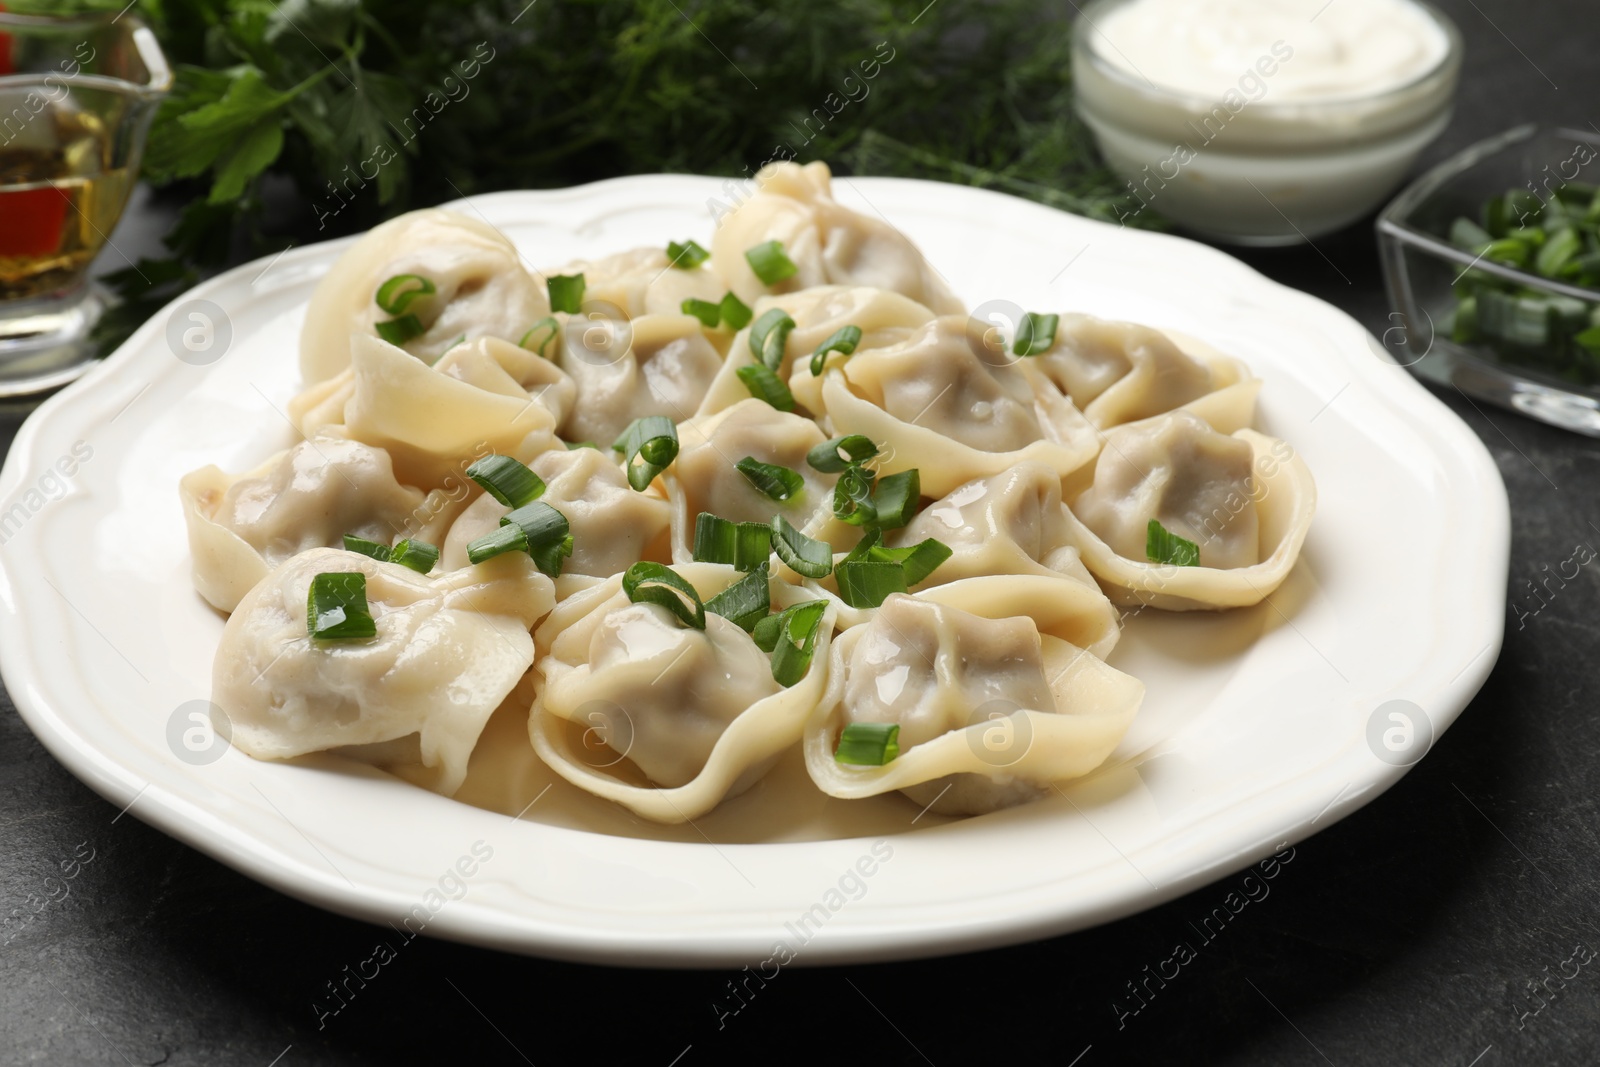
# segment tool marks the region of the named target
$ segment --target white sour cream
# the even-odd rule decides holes
[[[1286,102],[1320,101],[1377,94],[1405,85],[1439,66],[1450,46],[1437,22],[1410,0],[1129,0],[1098,21],[1092,44],[1099,57],[1137,77],[1168,89],[1214,99],[1239,88],[1242,76],[1253,84],[1265,80],[1267,99]],[[1261,63],[1277,69],[1264,78]]]

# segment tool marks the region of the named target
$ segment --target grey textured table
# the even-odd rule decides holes
[[[115,810],[60,768],[0,697],[0,911],[32,907],[64,860],[76,871],[69,898],[47,907],[0,951],[0,1062],[66,1064],[572,1063],[589,1061],[693,1064],[740,1059],[952,1064],[1027,1057],[1060,1064],[1153,1063],[1497,1065],[1600,1062],[1600,967],[1595,894],[1600,871],[1600,725],[1590,701],[1599,672],[1592,566],[1520,628],[1512,615],[1502,656],[1484,690],[1423,762],[1379,801],[1299,844],[1264,900],[1250,906],[1135,1015],[1125,986],[1168,957],[1193,920],[1221,902],[1235,877],[1111,926],[1017,948],[908,964],[784,971],[737,1013],[717,1018],[731,974],[639,972],[550,963],[420,939],[318,1025],[327,983],[369,956],[382,929],[332,916],[266,889]],[[1595,0],[1439,0],[1463,28],[1469,51],[1456,120],[1425,162],[1528,119],[1586,126],[1600,114]],[[1441,394],[1490,447],[1508,484],[1513,512],[1512,601],[1581,544],[1599,541],[1600,444]],[[1379,334],[1389,324],[1368,223],[1315,247],[1245,255],[1262,272],[1344,307]],[[27,410],[0,410],[0,442],[7,445]]]

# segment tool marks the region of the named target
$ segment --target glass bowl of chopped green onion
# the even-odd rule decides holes
[[[1423,175],[1384,210],[1376,222],[1383,268],[1394,311],[1383,340],[1387,353],[1422,377],[1570,430],[1600,437],[1600,134],[1526,125],[1474,145]]]

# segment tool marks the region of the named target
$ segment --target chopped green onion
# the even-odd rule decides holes
[[[848,466],[862,463],[878,454],[877,446],[865,435],[853,434],[834,438],[809,450],[806,462],[821,473],[839,473]]]
[[[470,563],[477,564],[504,553],[516,551],[527,551],[529,546],[521,525],[510,524],[501,526],[491,533],[473,540],[467,547],[467,553]]]
[[[680,445],[675,424],[665,416],[656,415],[642,417],[634,421],[613,445],[613,449],[624,453],[624,464],[630,485],[637,491],[644,491],[659,473],[674,461],[678,454]],[[641,461],[637,464],[633,463],[636,456]]]
[[[781,309],[773,308],[763,313],[753,324],[748,342],[751,353],[760,362],[776,373],[781,366],[789,335],[796,325],[793,319]]]
[[[862,329],[853,325],[846,325],[837,331],[813,352],[810,363],[810,369],[813,376],[820,376],[823,370],[829,353],[837,351],[847,356],[853,354],[862,337]]]
[[[1058,314],[1043,314],[1028,312],[1023,317],[1019,325],[1013,348],[1014,354],[1018,356],[1033,356],[1046,353],[1054,346],[1059,319]]]
[[[510,511],[499,520],[502,528],[513,525],[521,528],[530,553],[553,546],[560,547],[570,534],[570,526],[564,514],[544,501],[536,501]],[[570,549],[557,558],[552,577],[559,576],[559,560],[570,554]]]
[[[763,364],[757,363],[736,368],[735,374],[746,387],[753,397],[764,401],[777,410],[786,412],[794,410],[795,402],[793,395],[787,384],[780,379],[775,372]]]
[[[835,518],[852,525],[873,525],[876,520],[876,512],[873,502],[874,473],[858,465],[851,465],[845,469],[834,486],[832,501],[832,508]]]
[[[1170,532],[1157,519],[1150,519],[1147,526],[1147,557],[1150,562],[1166,565],[1199,566],[1199,550],[1196,543]]]
[[[541,356],[545,356],[545,351],[560,332],[560,323],[553,317],[547,316],[534,324],[522,337],[518,343],[519,347],[536,352]],[[530,346],[530,340],[534,342]]]
[[[414,274],[402,274],[390,278],[378,288],[374,302],[387,314],[394,316],[402,316],[414,300],[422,296],[436,294],[436,287],[432,281],[422,276]]]
[[[774,239],[748,249],[744,254],[746,259],[753,271],[765,286],[770,287],[796,274],[798,269],[786,254],[782,244]]]
[[[781,502],[789,500],[804,490],[804,480],[802,475],[792,469],[759,461],[751,456],[744,456],[734,466],[749,482],[752,486],[772,500]]]
[[[359,553],[381,562],[389,562],[391,558],[391,551],[387,546],[350,534],[344,534],[343,539],[343,548],[348,551]]]
[[[892,529],[906,526],[915,515],[920,504],[920,472],[913,468],[906,471],[879,478],[873,502],[875,514],[874,523],[882,529]]]
[[[1546,277],[1555,277],[1581,251],[1582,241],[1576,229],[1569,226],[1561,229],[1552,235],[1536,254],[1534,264],[1536,271]]]
[[[568,533],[558,541],[553,541],[540,545],[530,545],[528,551],[536,566],[541,572],[552,578],[560,577],[564,566],[564,561],[572,555],[574,544],[574,537]]]
[[[551,311],[577,314],[581,309],[586,287],[584,275],[580,273],[572,276],[550,276],[547,281],[547,288]]]
[[[310,583],[307,602],[307,628],[309,636],[324,640],[369,638],[376,635],[376,625],[366,600],[366,578],[363,573],[334,572],[317,574]]]
[[[866,766],[884,766],[897,758],[899,751],[897,740],[900,728],[899,724],[863,722],[848,724],[841,733],[835,755],[836,763]]]
[[[934,538],[928,538],[914,545],[901,548],[888,548],[877,545],[870,546],[867,552],[867,558],[873,561],[892,562],[904,567],[905,583],[908,588],[913,587],[928,577],[954,553],[948,546]]]
[[[723,616],[748,633],[770,612],[770,593],[767,566],[763,564],[717,595],[705,604],[705,611]]]
[[[709,252],[693,240],[689,239],[683,242],[669,242],[667,249],[670,267],[685,270],[690,270],[699,267],[711,257]]]
[[[439,559],[439,549],[430,543],[413,539],[403,539],[394,546],[390,553],[390,561],[407,567],[424,575],[430,572]]]
[[[750,571],[767,563],[771,553],[772,528],[768,524],[749,522],[735,523],[710,513],[704,512],[697,515],[693,548],[693,559],[697,561],[731,565],[741,571]]]
[[[755,643],[764,651],[772,654],[772,673],[775,681],[788,688],[805,676],[812,658],[819,630],[819,624],[826,611],[826,601],[811,600],[793,606],[780,613],[762,618],[751,632]]]
[[[868,559],[840,563],[835,572],[840,598],[849,606],[859,608],[875,608],[880,606],[890,594],[907,592],[908,586],[904,566],[897,562],[880,561],[872,558],[873,553],[869,552]]]
[[[721,318],[721,308],[719,304],[695,298],[684,299],[679,307],[683,314],[695,316],[707,329],[716,328]]]
[[[490,454],[477,460],[467,468],[466,474],[499,502],[509,508],[519,508],[537,499],[545,491],[545,484],[539,476],[519,461],[509,456]]]
[[[388,343],[399,347],[425,332],[425,328],[415,314],[409,313],[391,320],[378,322],[374,325],[378,335]]]
[[[853,562],[868,558],[869,553],[881,543],[881,531],[874,527],[869,527],[860,540],[840,563]]]
[[[631,565],[624,574],[622,584],[623,591],[633,603],[653,603],[665,608],[686,625],[703,631],[706,627],[705,609],[697,591],[688,581],[666,566],[658,563],[642,561]]]
[[[738,330],[744,328],[751,320],[753,316],[752,310],[746,305],[733,293],[729,292],[723,298],[719,305],[721,313],[721,321],[731,330]]]
[[[774,517],[772,525],[773,532],[772,545],[782,561],[792,569],[803,576],[818,579],[826,576],[832,570],[832,550],[827,543],[809,538],[787,521],[782,515]]]

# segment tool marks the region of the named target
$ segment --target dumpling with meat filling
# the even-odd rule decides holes
[[[648,315],[630,320],[600,315],[570,317],[563,328],[560,362],[576,385],[576,399],[559,432],[567,441],[586,441],[608,448],[636,418],[660,414],[677,422],[690,418],[722,364],[722,357],[704,335],[698,320],[683,314]]]
[[[1249,426],[1260,384],[1242,363],[1195,342],[1190,345],[1206,358],[1189,355],[1171,336],[1146,326],[1074,313],[1061,315],[1053,346],[1046,352],[1023,361],[1024,367],[1053,383],[1073,400],[1094,427],[1103,429],[1154,416],[1182,407],[1195,411],[1223,433]]]
[[[531,666],[535,652],[530,630],[553,606],[553,586],[525,554],[506,554],[473,568],[432,578],[352,552],[318,548],[292,558],[270,574],[240,604],[225,626],[214,664],[213,701],[228,718],[232,743],[257,759],[283,759],[328,750],[379,766],[446,796],[454,794],[465,776],[469,757],[488,718]],[[316,574],[357,571],[365,576],[367,603],[378,631],[372,638],[329,640],[308,636],[308,592]]]
[[[315,438],[281,453],[246,475],[232,476],[211,465],[186,475],[179,483],[192,557],[192,579],[199,594],[220,611],[232,612],[246,593],[280,563],[310,548],[340,546],[347,532],[386,545],[402,537],[427,538],[441,536],[429,519],[440,510],[419,490],[397,482],[387,453],[357,442],[336,438]]]
[[[551,649],[537,667],[544,681],[530,715],[530,736],[540,757],[567,781],[656,822],[677,823],[698,817],[755,784],[779,754],[799,741],[806,718],[822,694],[826,679],[830,623],[820,621],[807,674],[786,689],[773,679],[771,660],[745,631],[717,614],[706,613],[704,630],[686,624],[661,605],[629,602],[618,576],[565,600],[538,631],[539,642]],[[690,565],[677,569],[708,600],[733,577],[724,568]]]
[[[1143,699],[1144,686],[1083,649],[1044,633],[1029,616],[993,617],[909,594],[892,594],[866,624],[843,631],[834,642],[828,690],[807,725],[803,752],[812,780],[828,795],[849,800],[899,790],[917,804],[944,815],[980,814],[1033,800],[1049,792],[1053,782],[1085,775],[1100,765],[1120,742]],[[836,756],[843,731],[852,724],[898,725],[898,754],[881,766],[839,762]]]
[[[1111,430],[1095,467],[1092,484],[1069,503],[1068,534],[1088,567],[1116,603],[1182,610],[1254,605],[1279,587],[1295,564],[1315,510],[1316,490],[1308,468],[1288,444],[1247,429],[1221,435],[1196,414],[1182,410]],[[1149,550],[1151,522],[1198,547],[1197,565],[1151,561]]]
[[[897,292],[941,314],[962,313],[965,309],[910,239],[886,222],[842,206],[833,199],[829,166],[819,161],[802,166],[791,162],[770,163],[755,176],[757,191],[720,219],[712,244],[712,267],[745,304],[753,306],[760,297],[826,285],[865,286]],[[757,276],[744,253],[769,241],[777,241],[797,272],[769,286]]]
[[[971,327],[967,316],[944,316],[924,325],[900,343],[855,354],[827,372],[821,390],[823,408],[837,434],[863,434],[879,446],[885,457],[881,464],[884,474],[918,467],[924,493],[940,497],[972,479],[996,474],[1021,462],[1041,462],[1064,477],[1091,460],[1099,446],[1094,431],[1069,400],[1046,382],[1036,388],[1005,349]]]
[[[643,559],[665,562],[668,557],[669,504],[663,498],[633,491],[612,452],[585,448],[548,450],[532,458],[528,465],[547,485],[539,499],[557,509],[568,521],[574,549],[563,565],[561,573],[608,577]],[[494,531],[508,508],[486,492],[466,508],[451,528],[442,547],[440,564],[447,569],[469,566],[466,550],[470,542]]]
[[[691,267],[671,265],[666,249],[659,247],[642,247],[589,261],[577,261],[545,273],[568,276],[582,274],[585,280],[584,302],[595,301],[611,305],[630,318],[652,315],[679,315],[683,300],[694,298],[717,304],[728,290],[722,279],[706,266]]]
[[[404,214],[371,230],[341,255],[313,292],[301,334],[301,370],[305,383],[317,383],[332,377],[349,365],[351,334],[376,336],[376,323],[394,318],[375,303],[379,289],[392,278],[411,274],[427,280],[435,291],[413,297],[403,311],[416,316],[424,332],[405,342],[405,351],[431,364],[459,340],[491,335],[514,342],[550,311],[544,283],[525,269],[513,244],[488,223],[452,211],[429,209]]]

